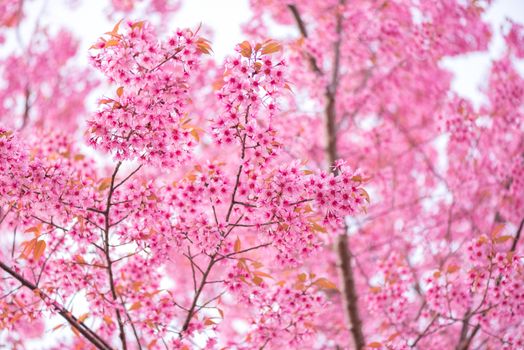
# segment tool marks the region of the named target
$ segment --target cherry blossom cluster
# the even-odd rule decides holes
[[[443,129],[450,134],[451,140],[460,143],[464,143],[468,144],[474,141],[477,136],[478,138],[479,129],[476,124],[477,115],[473,107],[469,101],[456,97],[449,101],[449,108],[444,111],[441,117],[444,121]]]
[[[505,37],[506,42],[511,53],[513,53],[517,57],[521,59],[524,58],[524,25],[511,21],[509,21],[510,27],[509,31]]]
[[[147,9],[150,11],[154,11],[162,14],[176,11],[180,6],[181,4],[179,0],[149,0],[146,4]],[[145,2],[144,0],[111,0],[113,8],[117,11],[121,11],[127,13],[131,12],[135,8],[137,4]]]
[[[492,30],[483,15],[492,1],[427,1],[249,0],[254,15],[247,18],[247,38],[222,65],[201,56],[211,52],[209,42],[186,28],[161,36],[149,22],[122,21],[91,47],[91,63],[105,76],[111,91],[98,99],[98,111],[87,119],[86,137],[94,148],[114,156],[97,164],[79,150],[84,146],[74,135],[82,124],[86,95],[94,84],[87,71],[72,64],[78,44],[67,31],[39,28],[26,47],[19,47],[1,58],[0,107],[0,314],[0,342],[15,348],[27,347],[26,339],[47,336],[57,341],[51,348],[236,349],[502,349],[523,349],[524,307],[522,238],[524,226],[523,104],[524,80],[516,62],[522,55],[522,24],[510,22],[502,31],[507,50],[493,63],[480,106],[452,93],[452,73],[442,59],[487,49]],[[146,11],[163,28],[172,28],[167,19],[180,0],[113,0],[110,17]],[[20,0],[0,4],[0,30],[25,24]],[[279,41],[266,39],[274,22],[286,27]],[[47,320],[51,315],[62,320],[53,330]],[[85,312],[76,306],[80,299],[89,307]]]
[[[277,250],[277,260],[283,263],[294,264],[315,250],[323,240],[318,236],[328,232],[329,227],[339,227],[345,215],[360,213],[365,207],[369,199],[362,186],[363,178],[347,166],[340,164],[337,169],[341,173],[336,177],[325,172],[314,173],[296,162],[259,174],[247,167],[244,177],[236,183],[235,202],[236,206],[231,206],[231,216],[228,223],[223,221],[222,213],[227,213],[230,204],[222,198],[234,191],[233,185],[222,165],[211,163],[197,166],[181,179],[164,189],[164,200],[170,202],[174,209],[173,215],[176,229],[184,234],[205,253],[211,254],[221,247],[226,254],[233,248],[224,241],[233,227],[254,235],[260,243],[267,243],[267,238]]]
[[[245,262],[241,262],[229,272],[227,283],[230,291],[235,294],[244,305],[255,311],[252,315],[245,339],[236,346],[242,349],[249,349],[255,347],[267,347],[271,349],[290,347],[296,347],[313,336],[316,326],[310,322],[312,315],[320,312],[328,304],[322,289],[337,288],[324,278],[316,278],[314,274],[308,276],[304,273],[294,277],[288,282],[283,281],[275,282],[271,276],[261,271],[251,270]]]
[[[85,112],[86,98],[90,91],[96,86],[96,82],[88,73],[88,69],[82,69],[72,63],[73,57],[77,54],[78,42],[67,30],[62,30],[56,34],[47,36],[42,34],[34,36],[28,46],[20,53],[14,53],[0,60],[1,65],[0,74],[4,83],[0,87],[0,122],[5,126],[11,129],[20,129],[32,127],[41,128],[50,128],[56,123],[60,124],[63,132],[74,132],[78,126],[78,117]],[[85,79],[80,80],[75,78],[76,73],[85,75]]]
[[[523,263],[522,258],[507,248],[513,237],[502,233],[504,229],[500,226],[493,231],[490,237],[483,235],[469,243],[467,248],[468,258],[468,265],[462,265],[457,262],[448,264],[444,269],[435,272],[424,281],[427,289],[425,295],[426,301],[433,314],[425,314],[426,318],[440,318],[441,325],[453,325],[455,320],[465,315],[472,325],[477,325],[486,331],[495,333],[500,332],[504,325],[490,320],[498,319],[508,323],[518,323],[517,319],[522,316],[524,309],[524,291],[519,283],[515,281],[521,278],[516,276],[522,271]],[[501,340],[508,343],[509,348],[518,348],[517,342],[523,342],[521,337]],[[490,343],[497,344],[498,339],[490,339]],[[467,272],[467,278],[463,278],[462,271]],[[432,323],[427,329],[439,326]],[[512,333],[508,331],[507,336]]]
[[[171,186],[166,187],[165,192],[165,198],[171,204],[175,211],[176,228],[179,232],[183,232],[191,242],[203,252],[211,254],[218,250],[223,240],[226,230],[223,223],[216,217],[217,213],[210,213],[209,208],[216,206],[230,204],[224,201],[224,195],[231,193],[232,189],[228,179],[223,170],[219,164],[208,163],[203,165],[198,165],[182,179]]]
[[[197,66],[202,53],[210,53],[209,43],[188,29],[178,30],[163,41],[159,41],[153,27],[146,22],[125,22],[125,33],[119,34],[119,24],[108,34],[108,38],[101,38],[92,48],[97,51],[92,57],[92,64],[103,73],[110,82],[117,85],[115,97],[99,99],[101,107],[88,123],[90,130],[90,144],[96,148],[113,154],[117,160],[137,159],[141,162],[154,164],[160,167],[172,167],[188,159],[191,150],[196,144],[195,135],[186,112],[186,107],[189,102],[187,83],[191,73]]]
[[[274,153],[274,149],[279,147],[272,124],[273,119],[277,111],[277,98],[282,94],[282,90],[286,85],[284,74],[285,62],[281,59],[275,58],[270,55],[281,50],[279,43],[268,41],[262,44],[252,44],[246,41],[237,46],[238,55],[227,59],[225,69],[222,86],[216,95],[223,106],[224,110],[221,115],[213,120],[213,134],[218,144],[230,144],[237,140],[242,143],[244,151],[256,158],[266,157]]]
[[[22,16],[21,9],[23,4],[23,0],[10,0],[6,1],[2,1],[0,4],[0,28],[5,26],[6,27],[11,27],[15,25],[19,22],[21,14]]]
[[[38,339],[45,329],[45,323],[41,318],[41,313],[36,310],[32,305],[39,304],[40,301],[38,297],[28,290],[24,290],[17,293],[16,298],[7,298],[0,301],[0,315],[2,315],[0,322],[0,329],[11,329],[13,334],[12,338],[8,337],[8,341],[16,342],[16,338],[15,334],[18,332],[27,332],[27,337],[30,339]],[[16,284],[6,283],[8,288],[16,288]]]
[[[57,220],[66,222],[90,200],[92,192],[89,187],[95,175],[92,162],[76,150],[70,137],[60,133],[36,134],[27,142],[21,141],[19,135],[5,129],[0,129],[0,142],[2,166],[1,186],[2,196],[1,204],[7,215],[11,210],[14,215],[9,215],[8,223],[14,219],[13,223],[23,218],[22,223],[27,224],[35,221],[33,216],[43,213],[53,216]],[[77,180],[70,180],[73,174],[77,176]],[[71,203],[75,203],[76,207],[71,207]]]
[[[381,273],[380,277],[381,281],[378,285],[371,288],[371,292],[367,297],[370,307],[370,311],[379,314],[383,312],[396,323],[406,322],[409,302],[409,295],[412,291],[413,278],[410,270],[405,261],[396,254],[392,254],[386,261],[379,262],[378,267]]]
[[[482,4],[472,3],[464,3],[459,4],[454,1],[444,1],[437,3],[420,3],[419,9],[424,19],[422,20],[421,27],[426,29],[428,34],[427,38],[430,46],[429,52],[440,55],[456,55],[471,51],[485,50],[491,35],[491,31],[488,24],[479,20],[479,16],[482,12]],[[467,31],[469,35],[465,35],[466,28],[471,29],[471,32]],[[453,30],[445,30],[446,27],[451,28],[452,26]]]
[[[521,127],[524,116],[524,80],[521,75],[517,72],[508,56],[502,59],[493,63],[489,84],[492,87],[489,92],[490,108],[492,112],[492,117],[496,120],[501,119],[510,124],[515,128]]]
[[[280,166],[276,172],[272,175],[260,189],[259,202],[261,207],[265,208],[264,215],[267,221],[275,221],[279,224],[269,229],[269,233],[272,237],[279,251],[277,257],[279,261],[295,264],[299,261],[298,257],[302,255],[307,256],[318,247],[321,241],[318,235],[341,225],[344,217],[348,215],[359,213],[364,210],[370,198],[361,186],[363,178],[346,165],[337,164],[338,176],[321,171],[314,173],[307,169],[301,168],[299,161],[288,165]]]

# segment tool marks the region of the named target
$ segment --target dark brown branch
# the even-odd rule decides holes
[[[27,124],[29,120],[29,115],[31,107],[30,102],[31,92],[28,85],[27,87],[26,85],[24,96],[24,108],[22,124],[21,129],[24,129]]]
[[[468,315],[463,321],[463,322],[460,335],[459,342],[455,349],[458,350],[468,350],[470,346],[473,339],[480,329],[480,325],[478,323],[469,334],[468,336],[468,330],[470,326],[470,323],[469,323],[471,315]]]
[[[234,189],[232,193],[232,197],[230,205],[227,212],[226,218],[226,222],[229,222],[230,217],[232,213],[233,208],[236,202],[235,197],[238,189],[241,173],[242,173],[243,165],[241,164],[238,169],[238,171],[236,175],[236,177]]]
[[[244,253],[261,248],[266,247],[271,245],[271,242],[267,242],[269,243],[266,243],[255,246],[241,250],[240,250],[237,252],[230,253],[221,257],[217,259],[215,260],[218,261],[225,259],[230,258],[236,255]]]
[[[205,285],[210,272],[216,261],[214,256],[212,256],[208,265],[203,275],[198,288],[196,292],[186,318],[183,324],[181,333],[187,330],[189,326],[191,320],[195,313],[195,308],[197,307],[197,303],[201,293]]]
[[[429,330],[434,323],[438,318],[438,315],[437,315],[433,317],[431,321],[426,327],[422,333],[420,333],[411,345],[411,346],[409,347],[414,348],[420,340],[426,336]],[[420,310],[419,312],[421,312]],[[422,311],[422,308],[421,309]]]
[[[66,308],[54,301],[50,303],[57,313],[61,316],[88,341],[98,349],[103,350],[112,350],[112,347],[101,338],[97,334],[71,314]],[[52,300],[45,293],[38,289],[36,285],[27,280],[15,271],[0,261],[0,268],[9,274],[17,280],[24,286],[36,293],[40,295],[42,299]]]
[[[113,262],[110,257],[109,238],[109,233],[111,225],[110,220],[111,201],[115,190],[115,180],[120,167],[122,163],[118,162],[112,175],[105,209],[103,213],[104,217],[104,224],[105,226],[103,231],[104,251],[105,257],[107,264],[107,270],[111,294],[114,301],[118,301],[118,295],[117,295],[112,267]],[[121,341],[123,350],[127,350],[127,345],[124,325],[121,313],[119,309],[115,309],[119,330],[119,337]]]
[[[139,336],[136,328],[130,316],[128,311],[124,308],[124,311],[131,327],[139,350],[141,350],[143,349],[140,341],[140,337]],[[120,298],[122,306],[123,305],[125,304],[121,296]]]
[[[338,149],[336,123],[337,123],[336,106],[336,100],[339,77],[341,48],[343,28],[343,17],[337,7],[336,22],[336,32],[337,38],[334,44],[334,51],[331,81],[325,88],[326,106],[325,110],[327,141],[327,149],[326,151],[330,169],[337,176],[337,171],[331,167],[338,158]],[[365,338],[362,330],[363,326],[357,304],[358,299],[355,285],[354,272],[351,265],[351,252],[348,243],[348,237],[345,231],[338,238],[337,248],[340,264],[343,286],[344,284],[344,297],[347,315],[351,323],[351,333],[357,350],[365,349]],[[303,37],[307,39],[308,35],[305,24],[296,6],[292,4],[288,6],[296,22],[300,32]],[[306,53],[312,70],[319,75],[324,75],[315,58],[310,53]],[[339,0],[339,6],[345,5],[345,0]]]
[[[308,38],[308,35],[305,24],[297,8],[294,4],[287,5],[290,10],[296,22],[302,37],[304,38]],[[312,70],[317,74],[319,75],[323,75],[322,71],[318,65],[316,58],[309,53],[306,53],[310,65]]]
[[[143,164],[141,164],[125,178],[120,182],[114,186],[113,190],[115,190],[126,182],[141,169],[142,165]]]
[[[353,270],[351,266],[351,254],[348,245],[348,238],[347,234],[342,234],[338,236],[337,248],[340,261],[340,265],[342,277],[344,298],[346,306],[346,312],[351,322],[350,330],[357,350],[365,349],[365,340],[362,328],[363,327],[358,308],[358,299],[356,290]]]
[[[519,228],[518,226],[517,232],[513,240],[512,245],[510,251],[515,252],[517,245],[522,233],[524,225],[524,218],[523,218],[520,223]]]

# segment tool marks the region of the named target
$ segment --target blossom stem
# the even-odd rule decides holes
[[[51,305],[58,313],[62,317],[76,330],[87,340],[99,350],[110,350],[113,348],[93,331],[82,322],[81,322],[75,317],[64,307],[55,301],[51,301]],[[0,268],[9,274],[17,280],[24,286],[37,293],[44,299],[50,300],[50,298],[45,294],[34,284],[26,279],[21,275],[0,261]]]

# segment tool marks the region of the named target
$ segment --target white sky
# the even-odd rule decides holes
[[[44,20],[41,22],[54,28],[64,26],[72,29],[81,40],[79,63],[83,65],[87,64],[87,49],[105,32],[110,30],[119,18],[112,21],[108,20],[106,15],[109,0],[78,1],[78,5],[74,9],[68,8],[65,0],[32,0],[26,2],[26,10],[29,15],[21,31],[21,37],[27,39],[35,26],[26,25],[34,22],[39,13]],[[201,23],[214,29],[214,35],[212,39],[215,58],[220,61],[228,54],[233,52],[234,45],[244,40],[241,30],[240,25],[249,18],[250,12],[247,0],[186,0],[181,10],[176,14],[172,24],[173,29],[180,27],[190,27],[195,28]],[[495,0],[493,5],[484,17],[491,23],[496,34],[490,46],[489,53],[477,53],[463,56],[456,58],[444,60],[443,65],[455,72],[456,77],[453,83],[453,89],[462,96],[469,97],[476,103],[480,102],[482,97],[478,92],[478,87],[486,80],[490,59],[500,55],[503,44],[500,34],[500,28],[506,17],[518,22],[524,23],[524,0]],[[6,46],[0,48],[0,57],[5,56],[15,43],[14,36],[10,36]]]

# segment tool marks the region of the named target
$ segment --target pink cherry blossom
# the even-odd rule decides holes
[[[140,14],[145,20],[121,20],[94,42],[88,52],[78,52],[77,40],[66,30],[38,26],[27,46],[7,49],[0,66],[0,342],[13,350],[37,346],[48,349],[458,349],[524,349],[524,298],[522,241],[524,202],[524,79],[519,68],[523,54],[522,24],[510,20],[499,30],[484,20],[492,1],[296,1],[252,0],[243,27],[246,40],[236,45],[224,60],[215,59],[206,27],[176,29],[169,19],[182,1],[108,1],[109,18]],[[478,93],[483,97],[477,103],[452,88],[453,72],[444,68],[443,60],[489,49],[491,37],[503,37],[503,51],[492,60]],[[22,0],[0,4],[0,29],[5,33],[28,26]],[[77,55],[88,55],[91,67],[83,67]]]

